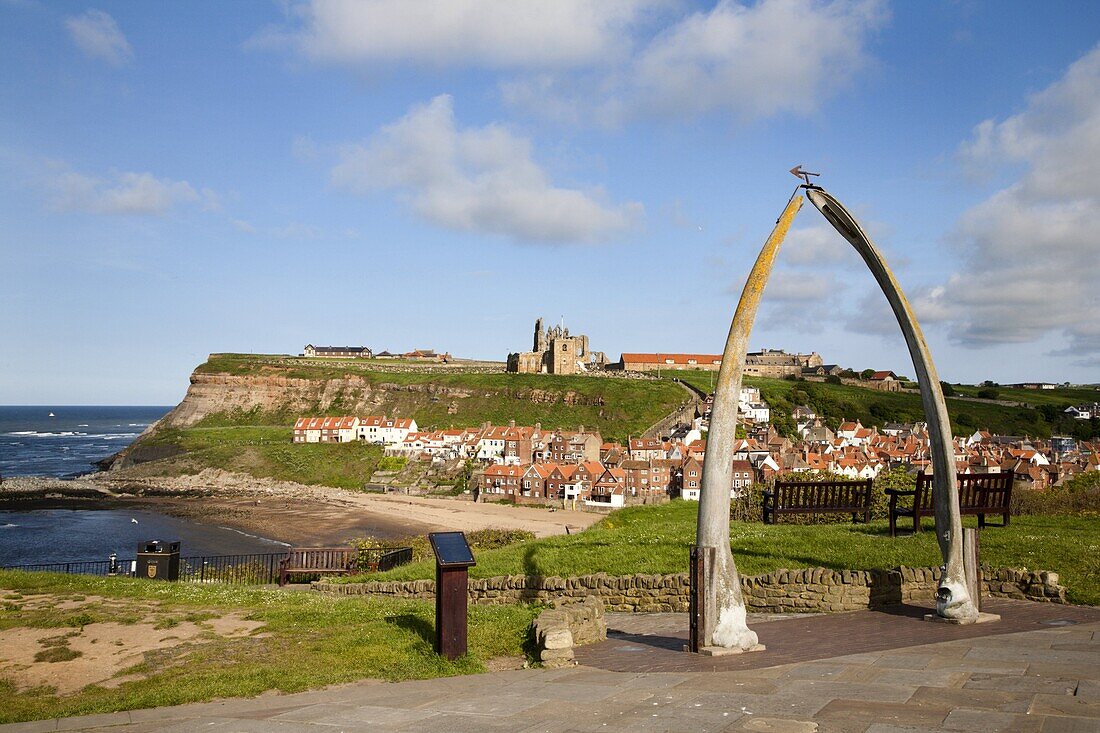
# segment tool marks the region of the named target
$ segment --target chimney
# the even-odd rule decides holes
[[[514,428],[516,425],[516,423],[514,419],[513,419],[509,421],[509,426],[510,428]]]
[[[585,428],[583,424],[579,426],[578,431],[580,433],[585,433]]]
[[[536,422],[534,428],[535,426],[535,431],[541,433],[542,428],[541,423],[542,422]]]

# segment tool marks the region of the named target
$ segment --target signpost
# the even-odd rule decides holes
[[[463,532],[436,532],[428,535],[436,560],[436,621],[435,652],[453,660],[465,655],[467,648],[468,568],[477,564]]]

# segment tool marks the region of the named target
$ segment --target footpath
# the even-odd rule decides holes
[[[267,694],[253,698],[0,726],[0,732],[66,730],[183,733],[202,731],[234,732],[443,731],[447,733],[609,731],[807,733],[919,733],[979,730],[983,733],[1100,733],[1100,609],[1014,601],[995,601],[986,609],[1003,615],[1000,623],[963,627],[921,622],[916,606],[818,616],[759,618],[754,626],[769,651],[731,657],[701,658],[678,651],[686,635],[684,614],[609,614],[609,640],[578,650],[579,667],[557,670],[518,670],[462,677],[395,683],[370,681],[292,695]]]

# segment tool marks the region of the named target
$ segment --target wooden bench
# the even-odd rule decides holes
[[[358,572],[360,552],[359,548],[345,547],[303,547],[290,549],[286,558],[279,562],[279,585],[284,587],[289,581],[289,575],[296,574],[322,575],[326,574],[339,575],[348,575]]]
[[[977,515],[979,527],[987,527],[986,514],[1001,515],[1002,520],[999,526],[1009,525],[1011,493],[1014,477],[1012,470],[999,473],[983,474],[961,474],[957,475],[960,515]],[[887,489],[886,493],[890,496],[889,511],[890,536],[896,536],[896,525],[898,517],[913,517],[913,532],[921,532],[921,518],[935,515],[933,495],[933,476],[922,471],[917,476],[916,488],[912,490]],[[899,506],[899,497],[911,496],[913,500],[912,508]]]
[[[865,522],[870,521],[871,513],[872,479],[862,481],[850,480],[816,481],[777,481],[772,489],[763,491],[763,516],[765,524],[774,524],[778,516],[784,514],[803,514],[842,513],[851,514],[854,522],[861,514]]]

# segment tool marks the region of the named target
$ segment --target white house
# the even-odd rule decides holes
[[[382,442],[385,444],[401,443],[410,432],[418,432],[418,427],[414,419],[407,418],[384,419],[379,430]]]
[[[502,463],[505,449],[506,435],[506,428],[499,426],[489,426],[482,431],[477,440],[475,447],[475,456],[478,460]]]
[[[358,431],[358,439],[370,443],[384,443],[381,432],[382,426],[386,419],[385,416],[367,416],[360,419]]]
[[[1096,405],[1081,404],[1083,405],[1072,406],[1068,407],[1064,412],[1070,415],[1076,419],[1087,420],[1091,418],[1095,411]]]
[[[739,415],[743,418],[751,420],[757,423],[766,423],[770,421],[770,409],[768,405],[758,402],[741,402],[738,406]]]

